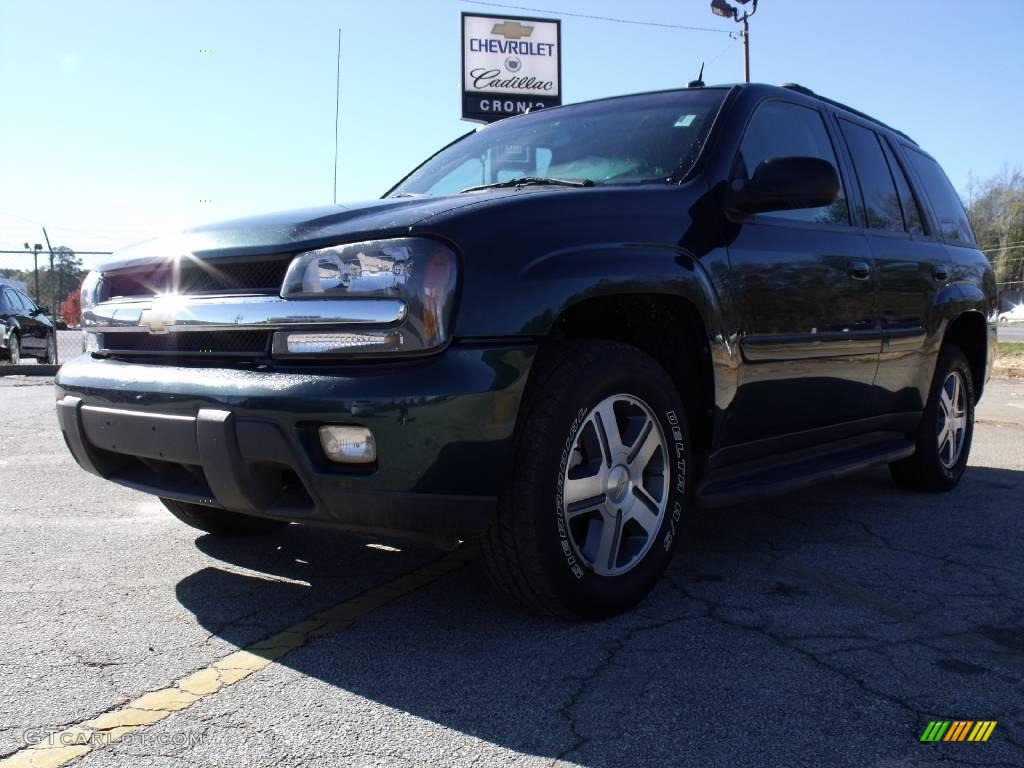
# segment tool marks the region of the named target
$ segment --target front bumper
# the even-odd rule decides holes
[[[443,353],[423,360],[342,367],[262,370],[141,364],[83,356],[64,365],[57,378],[57,414],[69,449],[84,469],[108,480],[158,496],[291,521],[329,524],[367,532],[418,536],[446,542],[475,535],[489,524],[498,492],[511,465],[515,419],[536,347],[526,344],[452,346]],[[368,467],[333,464],[323,454],[316,435],[321,424],[350,424],[371,428],[377,445],[378,462]]]

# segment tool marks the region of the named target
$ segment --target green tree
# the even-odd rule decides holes
[[[1001,290],[1024,290],[1024,174],[1018,169],[1004,168],[1001,172],[982,182],[972,175],[969,179],[967,193],[967,207],[979,244],[993,264]]]

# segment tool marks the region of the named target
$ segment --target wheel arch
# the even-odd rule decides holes
[[[585,339],[616,341],[634,346],[649,355],[667,371],[688,409],[691,436],[698,456],[709,452],[712,441],[713,413],[715,398],[715,375],[707,327],[700,312],[693,302],[682,296],[662,293],[620,293],[587,298],[566,307],[553,322],[546,340]]]
[[[989,365],[988,323],[981,311],[971,310],[962,313],[951,320],[946,329],[943,338],[943,346],[954,344],[959,347],[967,358],[971,371],[976,397],[980,399],[986,382]]]

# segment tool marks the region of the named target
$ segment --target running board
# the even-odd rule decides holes
[[[697,489],[698,502],[705,507],[720,507],[759,497],[780,495],[820,481],[840,477],[878,465],[882,465],[911,456],[915,451],[915,444],[903,435],[896,433],[876,433],[723,468],[708,474]]]

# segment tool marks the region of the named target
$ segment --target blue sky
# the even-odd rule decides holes
[[[374,198],[436,148],[473,126],[459,121],[460,11],[531,14],[450,0],[295,0],[291,2],[226,2],[218,0],[155,2],[0,0],[0,250],[42,240],[37,221],[46,224],[53,242],[82,250],[108,250],[157,232],[239,215],[332,202],[336,34],[342,27],[341,142],[338,201]],[[907,132],[941,161],[962,191],[971,172],[986,178],[1006,164],[1024,166],[1024,106],[1019,83],[1024,67],[1024,1],[855,0],[762,0],[751,33],[753,79],[773,83],[795,81],[862,109]],[[720,33],[640,26],[563,16],[563,89],[566,102],[683,85],[705,60],[708,83],[742,80],[742,44],[726,35],[737,25],[712,15],[706,0],[506,0],[518,5],[561,11],[712,28]],[[26,265],[30,259],[0,255],[0,266]]]

